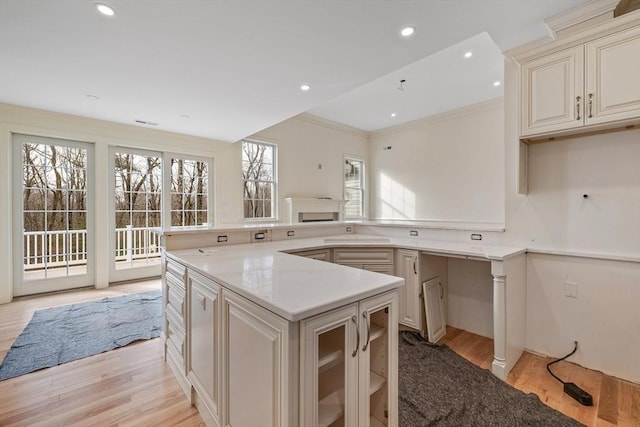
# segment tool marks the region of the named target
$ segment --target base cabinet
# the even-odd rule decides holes
[[[296,426],[297,413],[294,400],[296,393],[297,373],[295,369],[297,365],[297,340],[291,342],[290,335],[297,335],[297,326],[243,298],[230,292],[224,292],[223,301],[223,356],[224,426],[240,427],[249,426],[266,426],[277,427]]]
[[[414,250],[398,249],[396,252],[396,260],[395,264],[396,268],[396,276],[401,277],[405,279],[405,286],[400,289],[399,310],[399,323],[414,329],[423,330],[423,324],[420,277],[420,259],[419,252]]]
[[[398,420],[397,393],[397,291],[392,291],[322,314],[301,322],[300,425],[313,427],[362,426],[397,426]]]
[[[298,322],[290,322],[231,291],[207,277],[168,258],[165,265],[165,346],[168,362],[191,403],[197,407],[206,425],[219,427],[374,426],[397,426],[397,374],[398,290],[389,291]]]
[[[187,368],[187,376],[193,388],[193,395],[192,400],[203,416],[211,418],[209,424],[220,425],[220,415],[219,411],[220,399],[220,330],[221,326],[220,317],[220,307],[221,287],[214,282],[194,272],[190,272],[188,279],[188,292],[190,304],[189,319],[189,331],[188,338],[190,346]]]

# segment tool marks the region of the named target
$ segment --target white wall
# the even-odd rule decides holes
[[[344,126],[309,115],[303,114],[273,126],[247,138],[277,145],[278,165],[278,210],[283,218],[283,197],[328,197],[343,200],[343,176],[344,155],[350,155],[368,161],[368,133]],[[240,160],[241,156],[241,143],[237,142],[233,148],[234,157],[230,164],[237,165],[235,171],[228,168],[225,175],[228,181],[229,176],[234,177],[228,184],[234,190],[225,194],[219,202],[226,207],[221,222],[226,223],[235,223],[243,220]]]
[[[447,222],[504,224],[504,119],[502,99],[497,99],[440,115],[424,119],[373,133],[370,139],[372,218],[438,221]]]
[[[108,152],[110,146],[133,147],[158,151],[171,152],[214,158],[215,164],[224,164],[231,147],[227,144],[210,140],[138,127],[19,107],[4,104],[0,104],[0,201],[0,281],[0,303],[9,302],[12,297],[12,217],[12,196],[13,186],[21,183],[12,183],[12,133],[18,133],[88,142],[94,144],[95,166],[94,177],[96,198],[95,207],[95,252],[97,260],[109,259],[109,207]],[[105,262],[98,262],[96,266],[95,279],[96,286],[101,287],[107,286],[109,279],[109,265]],[[220,174],[214,164],[215,174],[216,192],[224,193]],[[216,217],[222,214],[216,210]]]

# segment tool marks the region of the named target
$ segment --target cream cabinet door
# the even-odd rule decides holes
[[[523,64],[521,78],[522,97],[521,136],[527,136],[575,128],[583,125],[585,103],[583,94],[584,54],[584,47],[581,45],[576,47],[549,55]]]
[[[392,427],[398,425],[398,381],[397,377],[398,361],[398,323],[397,310],[398,292],[394,291],[369,298],[359,303],[360,333],[362,340],[359,351],[359,426],[366,427],[388,426]]]
[[[301,366],[300,391],[300,426],[311,427],[324,427],[333,426],[354,427],[358,426],[358,363],[359,349],[362,343],[360,330],[357,304],[353,304],[316,316],[301,322],[300,362]]]
[[[420,288],[419,259],[419,252],[411,250],[398,249],[396,253],[396,276],[405,278],[405,286],[400,288],[399,307],[399,323],[412,328],[422,330],[422,325],[421,305],[420,296],[421,292]]]
[[[640,117],[640,26],[631,29],[610,35],[586,44],[586,108],[585,121],[588,125]]]
[[[423,283],[423,289],[425,312],[427,327],[427,334],[429,342],[435,343],[443,337],[446,333],[446,323],[444,307],[444,290],[440,279],[437,277]]]
[[[188,335],[190,346],[187,369],[188,373],[187,377],[196,391],[194,403],[200,409],[200,413],[213,418],[213,425],[220,425],[219,417],[220,377],[220,286],[214,282],[194,272],[190,272],[188,279],[188,292],[190,304]]]
[[[290,334],[298,334],[286,320],[223,288],[222,309],[222,364],[223,426],[230,427],[258,426],[263,427],[293,427],[296,423],[291,395],[293,386],[298,380],[293,367],[297,366],[297,359],[290,346],[295,343]]]

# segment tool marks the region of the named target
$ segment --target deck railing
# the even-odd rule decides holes
[[[24,270],[30,270],[87,264],[87,230],[62,231],[40,231],[24,232]],[[160,257],[159,234],[151,232],[151,228],[126,226],[128,227],[116,229],[115,244],[115,262],[128,262],[143,259]]]

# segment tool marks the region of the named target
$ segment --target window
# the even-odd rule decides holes
[[[205,224],[212,222],[209,213],[209,200],[208,196],[209,182],[209,166],[206,160],[199,160],[176,158],[171,158],[171,172],[171,226],[193,226]]]
[[[242,143],[242,172],[244,192],[244,217],[248,219],[255,218],[275,218],[274,199],[275,201],[275,175],[276,149],[274,145],[270,144],[244,140]]]
[[[161,227],[162,209],[162,159],[160,154],[121,149],[114,153],[114,181],[115,186],[114,199],[115,270],[140,268],[160,263],[160,248],[157,234],[151,232],[151,228]]]
[[[364,218],[364,161],[352,158],[345,158],[344,171],[344,197],[346,201],[345,208],[345,218]]]

